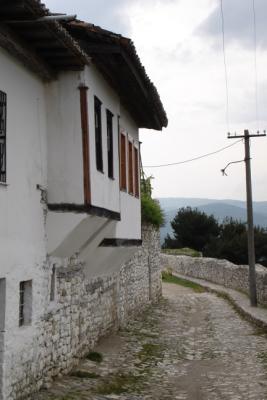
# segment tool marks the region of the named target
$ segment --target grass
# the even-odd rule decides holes
[[[200,257],[202,256],[201,252],[199,252],[195,250],[188,248],[181,248],[177,249],[162,249],[162,252],[169,255],[182,255],[194,257]]]
[[[86,356],[85,358],[92,361],[99,363],[101,363],[103,360],[103,355],[101,353],[95,352],[89,352]]]
[[[91,372],[80,370],[75,370],[70,373],[70,376],[80,378],[95,379],[99,377],[100,376],[93,372]]]
[[[128,392],[132,389],[135,388],[136,385],[140,379],[140,377],[133,374],[126,374],[120,373],[116,375],[111,377],[110,376],[108,381],[103,382],[99,385],[98,385],[96,389],[96,393],[104,395],[113,394],[117,394],[117,395]]]
[[[162,280],[167,283],[171,283],[179,285],[185,287],[190,288],[196,292],[198,293],[202,293],[206,291],[203,287],[199,285],[188,280],[177,277],[171,273],[169,272],[162,272]]]
[[[146,343],[142,345],[142,349],[138,354],[138,358],[142,361],[147,361],[148,359],[155,358],[159,358],[162,354],[162,346],[158,345],[159,344]]]

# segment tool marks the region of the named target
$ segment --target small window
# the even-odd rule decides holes
[[[6,104],[7,106],[6,99],[6,94],[1,91],[0,92],[0,182],[6,183]]]
[[[32,280],[28,280],[30,281],[24,281],[20,282],[19,293],[19,326],[29,325],[31,324],[32,316]]]
[[[102,104],[100,100],[96,97],[95,98],[94,102],[95,118],[95,141],[96,161],[96,167],[98,171],[103,172],[103,163],[102,144],[102,131],[101,110],[101,106]]]
[[[133,145],[129,140],[128,145],[128,180],[129,184],[128,189],[130,190],[128,190],[130,194],[134,194],[133,175]]]
[[[108,165],[108,177],[112,179],[114,178],[113,156],[113,114],[108,110],[106,111],[107,119],[107,145]]]
[[[0,332],[5,330],[5,318],[6,300],[6,279],[2,278],[1,280],[0,278]]]
[[[121,133],[120,138],[120,186],[121,190],[127,190],[127,186],[126,167],[126,137],[125,135]]]
[[[51,276],[50,291],[50,302],[55,301],[56,291],[56,266],[54,265],[53,264]]]
[[[139,176],[140,172],[139,163],[139,153],[137,148],[135,146],[134,148],[134,160],[135,178],[135,196],[138,197],[139,197],[139,180],[140,182]]]

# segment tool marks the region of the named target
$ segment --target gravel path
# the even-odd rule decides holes
[[[196,293],[188,289],[172,284],[163,284],[164,296],[160,303],[149,308],[146,313],[141,315],[131,322],[126,329],[101,341],[95,350],[103,355],[103,360],[100,364],[84,359],[74,374],[88,374],[85,378],[68,376],[56,381],[51,389],[34,396],[34,400],[105,400],[109,399],[128,400],[175,400],[267,400],[267,337],[241,318],[236,313],[226,301],[210,293]]]

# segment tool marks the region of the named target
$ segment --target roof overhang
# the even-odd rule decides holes
[[[0,45],[17,58],[25,65],[40,76],[43,80],[50,80],[54,78],[59,71],[72,70],[82,70],[84,66],[90,62],[89,56],[81,49],[79,45],[62,25],[56,19],[50,18],[46,18],[52,15],[39,0],[2,0],[0,3]]]
[[[91,57],[93,62],[109,83],[116,91],[119,95],[123,104],[128,110],[139,127],[151,129],[160,130],[168,125],[168,120],[157,90],[147,75],[136,52],[133,42],[129,39],[105,30],[90,24],[79,21],[74,21],[64,24],[70,34],[77,40],[84,51]]]

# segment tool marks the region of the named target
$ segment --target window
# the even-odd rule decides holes
[[[126,137],[125,135],[121,133],[120,138],[120,186],[121,190],[127,190],[127,186],[126,169]]]
[[[101,110],[101,106],[102,104],[100,100],[96,97],[94,99],[95,120],[95,140],[96,160],[96,167],[98,171],[103,172],[103,163],[102,144],[102,131]]]
[[[91,204],[91,193],[90,170],[90,162],[89,139],[89,125],[88,104],[88,100],[87,95],[88,87],[82,85],[79,86],[80,94],[80,106],[81,118],[82,138],[83,160],[83,172],[84,194],[84,200],[85,204]]]
[[[133,175],[133,145],[129,140],[128,145],[128,183],[129,181],[128,191],[130,194],[134,194]]]
[[[20,282],[19,293],[19,326],[29,325],[31,324],[32,314],[32,280],[28,280],[30,281],[24,281]]]
[[[6,94],[0,91],[0,182],[6,182]]]
[[[4,279],[0,279],[0,332],[5,330],[5,317],[6,299],[6,280]],[[1,348],[0,350],[1,352]]]
[[[56,269],[55,265],[53,265],[52,270],[51,278],[50,289],[50,301],[55,301],[56,289]]]
[[[108,110],[106,111],[107,121],[107,145],[108,165],[108,177],[112,179],[114,178],[113,156],[113,114]]]
[[[135,146],[134,148],[134,160],[135,178],[135,196],[138,197],[139,197],[139,176],[140,172],[139,165],[139,155],[138,150]]]

